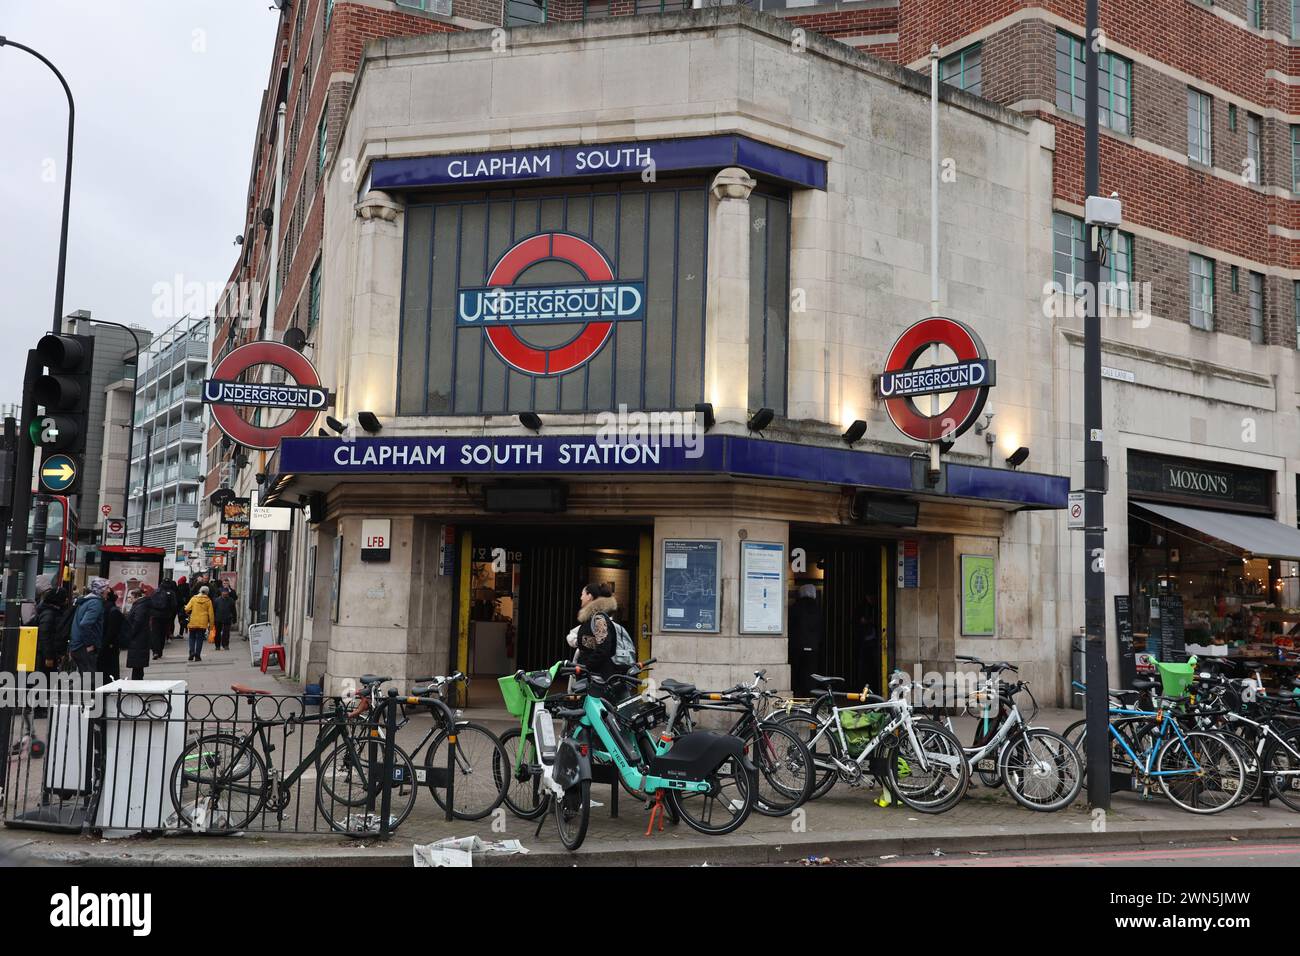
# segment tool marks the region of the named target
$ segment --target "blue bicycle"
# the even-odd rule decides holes
[[[1133,790],[1141,789],[1145,796],[1158,787],[1171,802],[1188,812],[1207,815],[1224,811],[1237,803],[1245,786],[1246,770],[1236,748],[1218,732],[1199,729],[1184,730],[1179,723],[1195,719],[1179,709],[1180,700],[1156,696],[1152,709],[1142,708],[1137,701],[1142,691],[1110,690],[1109,723],[1111,770],[1129,773]],[[1076,746],[1080,754],[1087,754],[1086,728],[1079,734]]]

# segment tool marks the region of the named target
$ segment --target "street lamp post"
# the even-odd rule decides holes
[[[69,86],[61,72],[40,52],[0,35],[0,48],[8,46],[24,51],[42,62],[56,77],[62,86],[68,101],[68,126],[61,228],[52,328],[53,334],[60,334],[62,330],[63,306],[70,205],[75,121],[75,103]]]
[[[1106,463],[1103,454],[1100,303],[1100,227],[1085,221],[1084,414],[1084,564],[1086,705],[1088,797],[1093,808],[1110,809],[1109,686],[1106,642],[1104,497],[1106,486]],[[1099,68],[1100,46],[1098,0],[1086,0],[1085,200],[1099,194]]]

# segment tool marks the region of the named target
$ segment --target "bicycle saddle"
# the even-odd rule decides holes
[[[659,686],[663,690],[675,697],[682,698],[694,697],[698,692],[696,686],[692,684],[678,681],[670,678],[662,681]]]
[[[828,676],[816,674],[810,674],[811,680],[816,684],[829,686],[836,683],[843,683],[845,679],[841,677]]]
[[[231,685],[231,689],[234,693],[242,695],[251,696],[257,695],[262,696],[270,695],[272,692],[267,690],[258,689],[235,683]]]
[[[394,678],[388,677],[383,677],[371,674],[365,674],[360,677],[360,682],[362,686],[369,687],[373,685],[385,683],[390,681]]]
[[[1141,690],[1131,690],[1115,689],[1113,688],[1108,690],[1108,695],[1123,703],[1128,704],[1136,703],[1141,695]]]

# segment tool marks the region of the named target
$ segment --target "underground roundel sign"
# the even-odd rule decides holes
[[[211,406],[213,417],[222,431],[234,441],[249,448],[268,450],[275,449],[282,438],[303,436],[310,431],[319,412],[331,405],[330,392],[320,386],[319,376],[311,362],[295,349],[278,342],[259,341],[236,348],[216,365],[211,378],[203,381],[202,401]],[[293,409],[293,413],[281,424],[264,428],[246,420],[238,412],[238,406]],[[251,368],[268,365],[282,369],[294,381],[282,383],[242,382],[237,378]]]
[[[981,339],[973,329],[961,322],[943,317],[930,317],[908,327],[892,346],[879,381],[878,390],[893,424],[905,435],[917,441],[930,442],[955,439],[976,422],[986,402],[989,388],[995,385],[995,362],[989,359]],[[938,363],[932,358],[936,350],[940,357]]]
[[[577,369],[594,357],[610,338],[615,321],[643,319],[645,306],[644,282],[617,281],[610,260],[589,240],[569,233],[553,232],[526,237],[507,250],[490,270],[483,287],[458,288],[456,325],[461,328],[481,328],[497,355],[516,370],[534,376],[554,376]],[[532,266],[553,261],[570,266],[581,278],[573,282],[534,284],[519,281]],[[577,326],[576,334],[566,337],[541,327],[559,325]],[[540,344],[545,339],[562,339],[552,344]]]

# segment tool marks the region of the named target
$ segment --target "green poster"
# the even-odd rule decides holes
[[[961,633],[966,636],[992,636],[995,632],[996,615],[995,604],[995,558],[991,556],[961,555],[962,606],[962,624]]]

